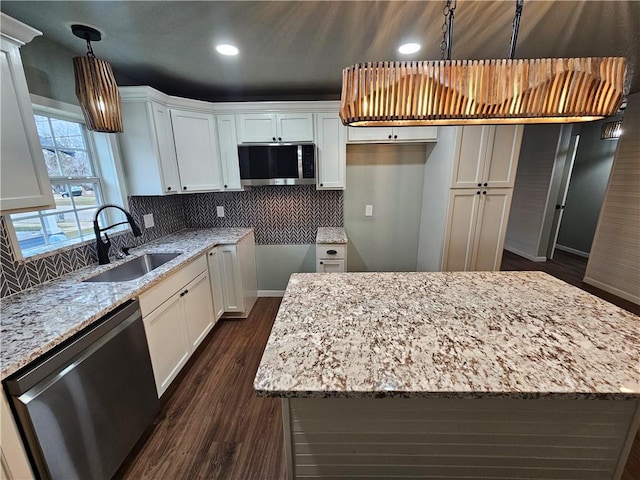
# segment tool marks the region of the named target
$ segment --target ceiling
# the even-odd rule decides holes
[[[444,1],[286,1],[282,2],[216,1],[1,1],[0,10],[42,31],[45,37],[79,54],[86,53],[85,43],[71,34],[70,25],[76,23],[92,26],[103,32],[103,41],[92,44],[96,55],[112,63],[119,85],[150,85],[168,94],[211,101],[240,100],[339,99],[342,68],[355,63],[382,60],[440,60]],[[631,94],[640,91],[640,1],[549,1],[525,0],[515,58],[598,56],[626,56],[629,61],[628,89]],[[459,0],[455,13],[453,59],[505,58],[508,54],[515,2]],[[240,48],[238,57],[222,57],[213,50],[216,43],[232,43]],[[417,54],[402,56],[395,51],[400,44],[409,41],[421,43],[424,48]]]

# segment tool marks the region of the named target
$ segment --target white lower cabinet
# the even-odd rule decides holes
[[[346,271],[346,262],[347,248],[346,244],[316,244],[316,273],[341,273]]]
[[[140,295],[140,304],[158,395],[161,396],[178,374],[189,358],[211,329],[215,323],[206,258],[201,256],[159,284]]]
[[[224,313],[224,307],[222,275],[221,268],[222,268],[220,260],[221,258],[220,247],[214,247],[208,254],[208,264],[209,274],[211,293],[213,301],[214,316],[216,322]]]

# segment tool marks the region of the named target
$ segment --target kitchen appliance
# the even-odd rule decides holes
[[[159,404],[138,300],[123,305],[103,319],[95,326],[71,339],[50,355],[7,380],[5,385],[34,469],[38,477],[45,479],[110,479],[159,411]]]
[[[316,184],[316,146],[312,143],[278,143],[276,144],[261,144],[239,145],[238,150],[241,184],[247,186]]]

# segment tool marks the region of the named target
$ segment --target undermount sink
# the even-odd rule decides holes
[[[146,274],[177,257],[182,252],[173,252],[171,253],[151,253],[142,255],[110,269],[102,273],[86,279],[82,282],[117,282],[133,280],[138,278]]]

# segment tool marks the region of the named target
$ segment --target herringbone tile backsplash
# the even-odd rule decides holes
[[[111,236],[113,253],[123,246],[136,246],[186,228],[229,227],[255,227],[256,244],[314,244],[318,226],[343,226],[343,191],[317,191],[314,186],[288,186],[283,187],[262,187],[242,192],[233,192],[179,195],[163,197],[129,197],[129,209],[144,234],[136,239],[129,233]],[[97,262],[94,243],[69,247],[53,254],[36,256],[22,261],[17,260],[10,243],[4,217],[0,217],[0,292],[2,297],[22,291]],[[142,215],[153,212],[155,224],[154,229],[144,229]],[[216,206],[224,206],[226,217],[218,218],[216,214]]]

